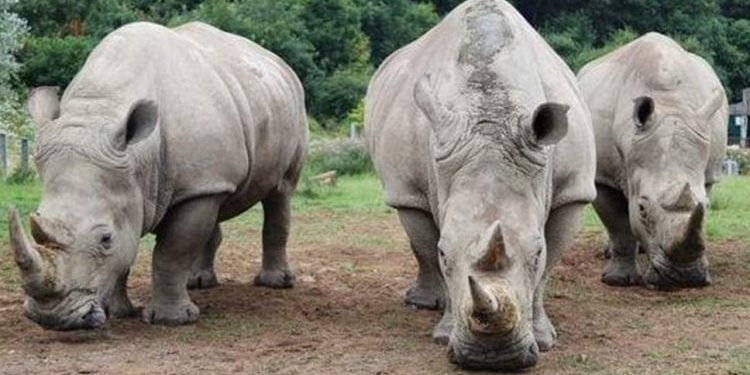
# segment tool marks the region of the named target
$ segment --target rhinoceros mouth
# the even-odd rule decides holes
[[[27,298],[24,307],[26,317],[44,328],[49,330],[64,331],[99,328],[105,324],[108,316],[105,308],[94,298],[74,299],[67,298],[50,308],[40,305],[37,301],[32,298]]]
[[[517,371],[526,369],[535,366],[539,357],[539,350],[533,335],[524,337],[505,344],[499,344],[496,346],[492,346],[462,339],[455,335],[451,337],[448,347],[448,353],[449,361],[463,368],[474,370]]]
[[[645,274],[644,279],[648,287],[666,291],[684,288],[696,288],[705,287],[711,284],[711,279],[705,255],[692,262],[684,264],[673,262],[663,255],[662,250],[651,257],[651,263]]]

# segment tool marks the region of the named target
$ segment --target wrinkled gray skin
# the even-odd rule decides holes
[[[387,204],[397,209],[420,267],[414,287],[407,292],[406,303],[431,309],[445,304],[444,316],[432,334],[437,342],[449,345],[449,359],[466,368],[512,370],[534,366],[541,350],[548,350],[554,345],[555,331],[543,308],[544,287],[550,271],[574,238],[582,208],[594,199],[594,142],[590,119],[572,72],[511,5],[499,0],[471,0],[458,7],[425,36],[393,54],[374,75],[366,100],[366,141],[386,193]]]
[[[308,136],[302,86],[293,72],[281,59],[249,41],[198,22],[171,29],[147,23],[136,23],[124,26],[107,36],[95,49],[58,104],[55,88],[44,88],[33,91],[28,106],[38,129],[35,159],[44,188],[37,212],[31,216],[31,238],[24,233],[17,214],[12,208],[9,215],[12,246],[28,297],[25,306],[27,316],[47,329],[62,330],[100,327],[108,317],[124,317],[135,312],[126,294],[127,274],[135,259],[140,237],[155,232],[152,296],[142,315],[151,324],[179,325],[196,321],[200,310],[190,301],[186,286],[207,287],[217,284],[212,261],[221,239],[219,223],[241,213],[260,201],[264,210],[262,270],[255,280],[256,284],[276,288],[291,287],[293,278],[286,261],[286,245],[289,229],[289,200],[303,164]]]
[[[722,161],[725,153],[728,107],[724,91],[718,78],[706,61],[684,50],[675,41],[656,33],[650,33],[584,67],[579,74],[580,84],[592,113],[598,151],[596,180],[598,194],[594,207],[608,230],[612,255],[601,279],[609,285],[626,286],[646,283],[650,286],[665,289],[706,286],[710,282],[704,237],[702,230],[710,189],[720,178]],[[636,255],[639,244],[649,254],[650,264],[643,277],[637,267]]]

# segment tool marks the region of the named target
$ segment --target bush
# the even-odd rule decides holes
[[[739,165],[740,174],[745,175],[750,175],[750,152],[746,151],[736,148],[731,148],[727,150],[726,160],[727,159],[736,161]]]
[[[310,98],[311,105],[308,109],[312,115],[322,118],[324,127],[329,130],[334,130],[339,121],[343,119],[358,106],[366,92],[369,79],[372,72],[370,66],[356,66],[336,71],[331,76],[312,82],[310,91],[311,99]]]
[[[63,38],[47,37],[29,38],[20,55],[20,60],[23,64],[19,74],[24,83],[30,87],[48,85],[66,87],[83,65],[86,58],[96,44],[96,40],[88,37],[80,37],[68,36]]]
[[[316,174],[334,170],[340,175],[351,175],[365,173],[369,172],[373,170],[372,162],[362,140],[338,139],[340,140],[313,142],[307,160],[307,169],[310,174]]]

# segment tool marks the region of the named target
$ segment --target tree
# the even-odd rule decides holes
[[[25,21],[20,18],[10,10],[16,0],[0,0],[0,127],[7,131],[17,132],[24,122],[19,117],[21,111],[17,95],[12,89],[12,82],[19,67],[14,56],[15,51],[20,47],[20,41],[27,31],[26,25]]]
[[[377,1],[371,0],[358,0],[358,5],[362,10],[362,29],[369,39],[371,47],[370,51],[371,61],[374,66],[378,66],[383,60],[396,50],[418,38],[439,21],[434,6],[429,4],[417,3],[407,0],[381,0]]]
[[[0,0],[0,94],[6,93],[9,88],[9,84],[12,76],[18,68],[18,64],[15,60],[14,54],[19,47],[21,38],[26,32],[26,23],[14,13],[9,10],[11,6],[16,0]]]

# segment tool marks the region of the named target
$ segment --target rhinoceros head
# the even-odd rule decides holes
[[[143,202],[134,171],[128,162],[127,149],[153,129],[156,121],[156,108],[147,102],[134,105],[125,124],[91,127],[91,123],[100,121],[94,113],[90,119],[58,117],[59,112],[57,99],[49,89],[35,90],[30,97],[29,108],[37,125],[37,149],[35,160],[43,184],[42,198],[37,210],[30,218],[31,236],[25,234],[19,216],[14,209],[9,210],[11,247],[22,276],[23,287],[28,297],[25,306],[27,316],[45,328],[63,330],[99,327],[106,321],[117,280],[125,277],[135,258],[143,223]],[[122,310],[124,306],[120,303],[116,308]]]
[[[440,226],[439,256],[450,302],[450,313],[454,322],[449,343],[449,356],[464,367],[509,370],[533,366],[539,357],[531,323],[533,295],[543,273],[546,262],[546,246],[544,228],[551,190],[551,175],[549,165],[550,146],[561,140],[567,133],[567,106],[553,103],[541,103],[528,109],[514,103],[502,90],[494,92],[497,87],[471,88],[445,101],[443,92],[428,74],[419,80],[415,88],[415,101],[432,126],[432,153],[437,182]]]
[[[707,286],[710,282],[705,253],[705,244],[702,230],[708,198],[705,173],[709,160],[711,143],[706,124],[725,100],[723,92],[716,90],[714,97],[698,109],[691,109],[680,103],[675,103],[667,99],[657,100],[651,97],[641,97],[634,101],[632,141],[620,150],[626,164],[630,223],[638,240],[648,252],[652,264],[646,274],[646,283],[662,288]]]

